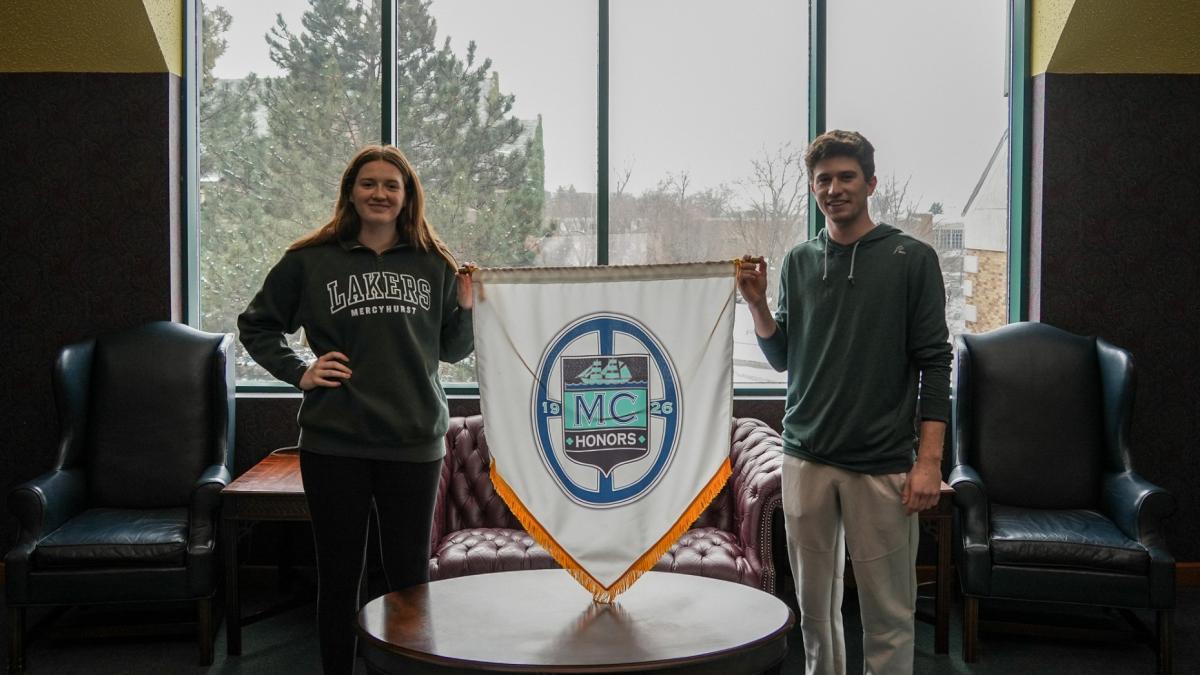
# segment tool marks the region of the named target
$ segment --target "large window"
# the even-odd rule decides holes
[[[840,0],[828,3],[826,115],[827,127],[859,130],[875,145],[878,185],[869,205],[875,221],[892,224],[935,247],[940,257],[947,295],[947,321],[952,335],[985,331],[1007,323],[1008,286],[1007,278],[1009,139],[1006,60],[1008,3],[1003,0]]]
[[[881,190],[872,206],[878,218],[911,230],[940,249],[951,299],[948,318],[954,331],[978,329],[992,319],[993,288],[999,288],[999,321],[1003,323],[1007,151],[1003,91],[1005,4],[1000,0],[876,3],[863,0],[828,2],[826,100],[812,98],[809,85],[809,3],[786,0],[747,0],[734,7],[716,0],[319,0],[199,0],[199,257],[193,313],[204,330],[236,331],[236,319],[288,244],[329,219],[341,170],[357,148],[368,143],[395,142],[413,161],[427,189],[429,218],[459,258],[489,266],[627,264],[732,258],[749,252],[770,260],[772,304],[783,252],[809,236],[810,218],[803,155],[810,107],[825,107],[829,127],[858,128],[876,142]],[[785,379],[763,362],[745,305],[737,304],[734,381],[741,387],[779,388]],[[239,348],[237,361],[240,384],[270,384],[273,380]],[[468,362],[442,371],[447,383],[473,380],[473,364]]]
[[[774,266],[789,248],[805,238],[807,200],[802,155],[807,136],[807,6],[793,0],[743,0],[735,8],[721,0],[613,0],[610,11],[608,245],[611,263],[622,264],[730,259],[749,253],[766,256],[772,265],[771,300],[774,306],[778,273]],[[757,343],[748,309],[739,301],[735,316],[734,379],[740,385],[782,384],[786,377],[766,364]]]
[[[342,169],[359,146],[381,141],[380,6],[376,3],[287,0],[249,3],[236,0],[209,0],[201,4],[199,127],[199,317],[201,329],[235,333],[237,315],[244,310],[268,271],[291,242],[330,219]],[[243,384],[270,383],[275,380],[250,359],[238,343],[236,359],[238,381]],[[302,336],[292,336],[292,346],[304,352]]]

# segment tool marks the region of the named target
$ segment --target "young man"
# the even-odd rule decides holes
[[[766,301],[766,263],[743,260],[737,283],[750,308],[761,348],[773,368],[789,372],[784,427],[783,500],[790,561],[796,582],[808,674],[845,674],[845,653],[841,614],[845,555],[849,551],[858,588],[864,635],[864,671],[881,675],[913,672],[915,561],[918,537],[917,513],[935,504],[939,495],[942,446],[949,409],[950,348],[944,314],[944,288],[937,257],[931,247],[886,224],[873,223],[866,203],[876,187],[873,146],[859,133],[833,130],[816,138],[805,155],[814,196],[829,225],[818,236],[791,249],[783,260],[778,310],[772,318]]]

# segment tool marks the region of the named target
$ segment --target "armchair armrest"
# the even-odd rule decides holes
[[[211,550],[215,542],[214,526],[217,520],[217,513],[221,500],[221,492],[231,481],[231,473],[222,463],[208,466],[194,484],[190,501],[189,516],[189,540],[188,545],[189,555],[202,550]]]
[[[990,512],[986,489],[977,471],[969,465],[959,464],[951,471],[948,482],[955,491],[954,500],[958,515],[957,524],[960,545],[955,549],[958,556],[959,576],[965,593],[969,595],[987,595],[990,584],[991,559],[990,552]]]
[[[972,530],[986,537],[990,529],[988,521],[988,500],[985,486],[977,471],[971,466],[964,464],[959,464],[952,469],[947,482],[955,490],[954,499],[955,506],[961,510],[966,511],[974,518],[979,519],[977,523],[972,523]]]
[[[194,597],[203,597],[212,594],[216,582],[214,553],[217,543],[216,530],[222,490],[231,482],[231,475],[227,467],[221,463],[208,466],[194,484],[189,507],[189,530],[187,552],[187,568],[189,589]]]
[[[20,540],[36,542],[59,527],[72,517],[83,511],[86,500],[86,486],[82,470],[75,468],[51,471],[15,487],[9,492],[8,503],[9,509],[18,520],[21,528]]]
[[[1110,472],[1103,477],[1102,492],[1103,506],[1107,514],[1127,536],[1138,541],[1149,548],[1153,556],[1155,548],[1160,548],[1165,554],[1165,547],[1162,535],[1162,521],[1176,511],[1177,503],[1173,495],[1146,480],[1134,471]]]
[[[776,579],[772,533],[775,514],[782,509],[782,446],[780,436],[762,421],[750,418],[742,418],[735,421],[730,454],[732,469],[730,488],[734,506],[734,522],[738,537],[748,558],[756,558],[763,571],[761,585],[763,590],[773,593]]]
[[[1175,560],[1168,550],[1162,529],[1163,521],[1177,509],[1176,497],[1161,488],[1149,482],[1132,470],[1104,474],[1102,485],[1102,505],[1106,513],[1125,534],[1145,546],[1150,556],[1150,594],[1149,603],[1152,608],[1172,608],[1175,603]]]
[[[29,602],[27,581],[30,557],[38,542],[68,520],[84,510],[86,502],[86,483],[81,469],[56,469],[15,487],[8,494],[8,510],[18,519],[19,527],[18,540],[5,556],[6,592],[9,603]]]

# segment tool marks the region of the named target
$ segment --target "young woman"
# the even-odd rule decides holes
[[[469,275],[456,275],[457,263],[424,217],[424,191],[408,160],[393,146],[371,146],[358,153],[344,171],[332,220],[292,244],[267,276],[261,289],[238,320],[241,341],[251,356],[271,374],[305,392],[299,416],[302,476],[314,531],[319,579],[318,618],[322,660],[325,673],[352,673],[355,655],[355,621],[369,514],[373,503],[380,519],[383,565],[390,590],[427,582],[431,523],[448,421],[447,404],[438,379],[438,361],[456,362],[473,351],[472,313],[473,299]],[[308,364],[289,347],[284,336],[301,328],[318,359]]]

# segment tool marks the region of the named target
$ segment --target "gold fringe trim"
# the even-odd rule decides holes
[[[720,492],[733,472],[728,457],[723,461],[717,471],[684,512],[662,537],[630,566],[612,585],[606,587],[585,570],[562,546],[558,544],[545,528],[528,510],[500,475],[494,457],[490,469],[490,477],[497,492],[532,538],[550,553],[551,557],[593,596],[593,602],[609,603],[635,583],[645,572],[650,570],[654,565],[689,528]]]

